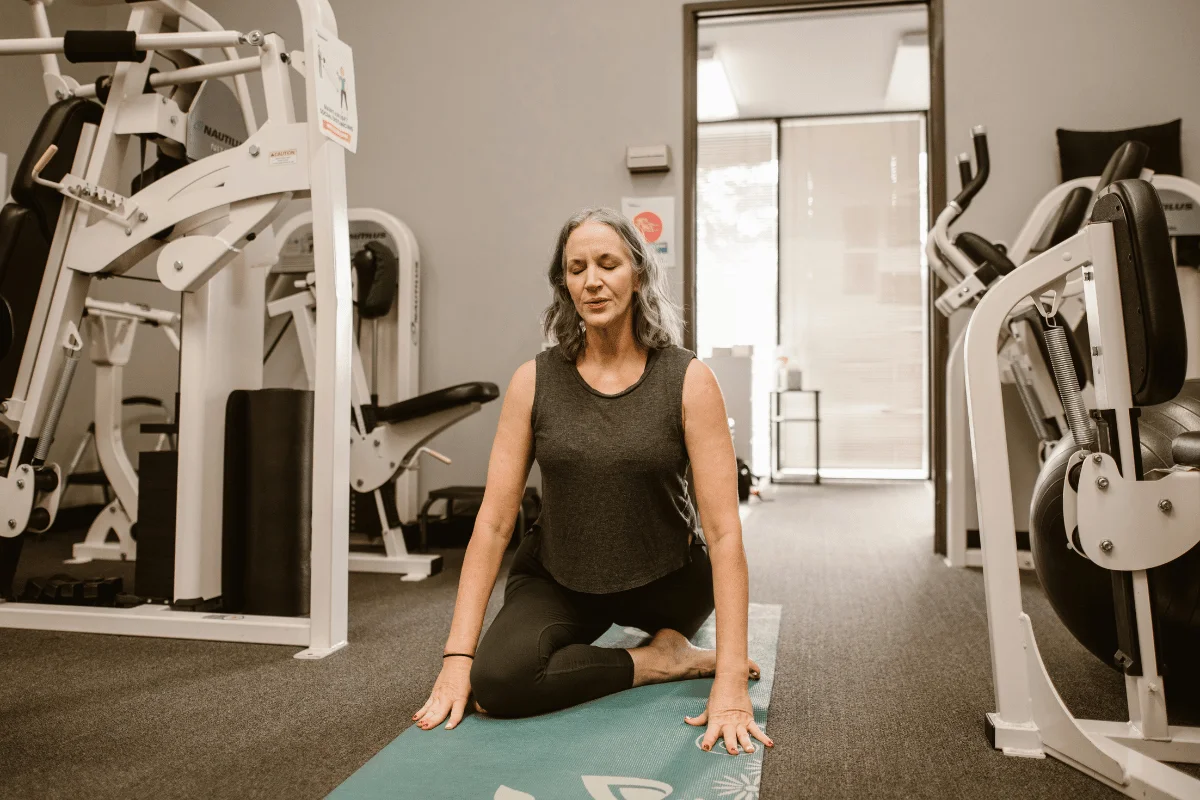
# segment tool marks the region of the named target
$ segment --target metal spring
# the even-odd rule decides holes
[[[1075,443],[1079,446],[1094,450],[1096,443],[1096,434],[1090,423],[1087,410],[1083,402],[1074,363],[1067,339],[1066,331],[1061,326],[1051,325],[1046,329],[1045,340],[1062,406]]]
[[[59,420],[65,404],[74,375],[79,363],[79,351],[68,348],[66,352],[66,357],[60,377],[55,389],[55,393],[36,447],[34,458],[34,462],[39,464],[44,463],[50,449]]]

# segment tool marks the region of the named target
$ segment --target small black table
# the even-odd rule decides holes
[[[771,482],[797,482],[783,476],[779,468],[782,424],[796,422],[809,423],[813,424],[815,464],[812,483],[818,486],[821,482],[820,473],[821,464],[820,453],[820,389],[791,389],[771,391],[771,427],[772,435],[771,458]],[[783,417],[781,397],[788,394],[809,394],[813,396],[813,415],[809,417]]]

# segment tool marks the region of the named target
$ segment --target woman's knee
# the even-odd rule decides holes
[[[522,710],[528,707],[528,698],[534,687],[534,671],[526,665],[519,664],[510,659],[477,656],[471,671],[471,686],[477,702],[489,715],[504,717],[516,717],[530,712]]]

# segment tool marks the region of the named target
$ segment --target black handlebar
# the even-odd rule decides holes
[[[982,189],[990,174],[990,163],[988,151],[986,131],[981,125],[973,129],[972,135],[975,152],[976,171],[953,202],[965,211],[977,193]],[[965,175],[965,172],[960,161],[960,175]]]
[[[963,153],[958,156],[958,165],[960,177],[960,189],[964,188],[968,185],[972,178],[972,170],[970,160],[970,155]]]

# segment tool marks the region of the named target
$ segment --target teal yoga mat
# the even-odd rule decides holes
[[[764,747],[749,755],[731,756],[718,747],[707,753],[698,747],[705,730],[684,724],[683,717],[701,712],[712,680],[694,680],[636,688],[564,710],[527,719],[502,720],[471,713],[453,732],[440,728],[425,732],[412,725],[329,795],[336,800],[367,798],[441,798],[493,800],[544,800],[574,798],[601,800],[757,800]],[[780,606],[751,604],[749,616],[749,653],[762,669],[762,677],[750,689],[756,720],[765,731],[773,678],[780,622]],[[641,631],[612,627],[596,644],[618,647],[635,646],[646,637]],[[713,618],[692,639],[700,647],[714,647]]]

